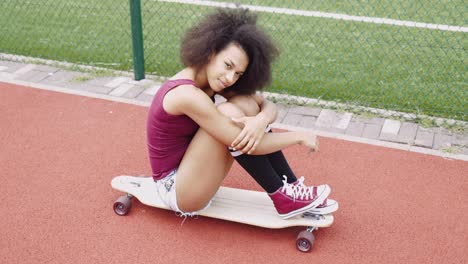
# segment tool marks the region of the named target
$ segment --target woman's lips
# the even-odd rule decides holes
[[[222,87],[225,88],[227,87],[227,84],[220,80],[218,81],[220,82]]]

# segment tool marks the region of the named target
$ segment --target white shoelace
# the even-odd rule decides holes
[[[312,199],[313,197],[313,187],[308,187],[303,184],[304,179],[302,176],[299,180],[298,179],[299,183],[295,185],[287,182],[287,178],[284,174],[283,176],[284,180],[283,181],[283,186],[281,191],[283,192],[294,199],[298,199],[298,198],[302,200],[305,199]]]

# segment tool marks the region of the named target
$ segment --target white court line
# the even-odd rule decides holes
[[[363,22],[370,23],[391,25],[408,27],[412,27],[445,31],[462,32],[468,32],[468,27],[444,25],[442,24],[435,24],[410,21],[399,20],[384,18],[357,16],[343,14],[313,11],[309,11],[293,9],[248,5],[220,2],[197,0],[154,0],[160,2],[166,2],[188,4],[215,7],[236,8],[240,7],[247,8],[250,10],[262,12],[283,14],[313,17],[328,18],[349,21]]]

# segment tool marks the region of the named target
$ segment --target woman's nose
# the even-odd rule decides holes
[[[234,80],[235,73],[231,71],[229,71],[226,76],[226,80],[230,83],[232,83]]]

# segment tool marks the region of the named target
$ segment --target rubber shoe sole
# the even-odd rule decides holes
[[[307,210],[304,214],[308,214],[321,215],[330,214],[335,212],[338,210],[339,206],[337,201],[330,199],[328,199],[327,202],[327,206],[323,207],[318,207]]]

